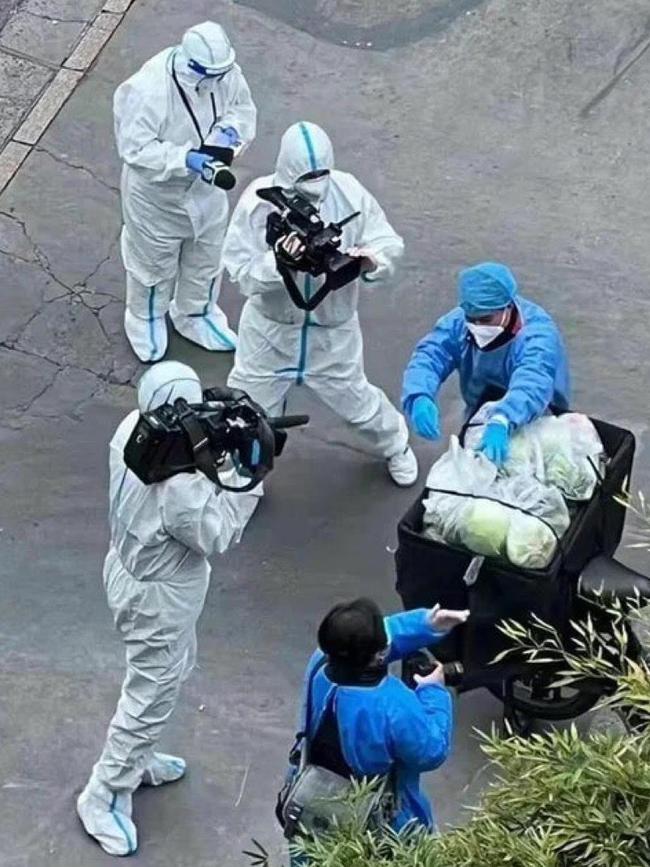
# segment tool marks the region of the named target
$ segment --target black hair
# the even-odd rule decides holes
[[[318,630],[318,643],[320,648],[333,664],[339,663],[356,668],[362,668],[368,665],[379,651],[385,649],[388,643],[382,612],[374,601],[366,598],[359,598],[349,602],[336,605],[327,613]]]

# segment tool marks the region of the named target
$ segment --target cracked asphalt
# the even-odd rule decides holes
[[[406,241],[407,252],[392,287],[364,295],[362,308],[368,375],[398,400],[401,373],[413,344],[454,301],[454,272],[468,262],[489,258],[507,260],[521,279],[522,291],[546,306],[562,324],[572,357],[575,407],[632,429],[639,439],[634,484],[649,490],[647,383],[650,379],[648,201],[650,62],[646,0],[489,0],[407,44],[394,4],[383,4],[381,21],[395,37],[371,52],[336,44],[321,27],[362,26],[354,0],[305,5],[315,16],[297,29],[286,23],[288,0],[263,9],[212,0],[138,0],[93,67],[0,198],[0,441],[2,445],[0,527],[0,867],[93,867],[110,862],[81,832],[73,805],[101,745],[123,674],[123,658],[100,585],[107,540],[107,444],[118,422],[134,403],[133,385],[141,370],[122,333],[124,284],[119,255],[119,166],[112,139],[111,93],[122,79],[191,24],[215,16],[230,32],[261,111],[260,135],[239,169],[239,188],[271,167],[283,129],[302,117],[319,122],[332,134],[339,166],[354,172],[374,191]],[[298,389],[288,409],[313,412],[311,428],[293,433],[285,455],[268,485],[268,494],[239,548],[216,561],[208,601],[199,627],[200,666],[188,684],[161,746],[187,758],[191,773],[181,784],[136,795],[135,812],[142,842],[136,860],[148,867],[232,867],[246,862],[240,854],[254,836],[275,852],[281,843],[271,811],[293,731],[301,673],[321,615],[336,600],[363,592],[396,609],[392,555],[396,523],[415,493],[396,490],[338,421]],[[485,781],[473,726],[487,729],[499,714],[492,697],[477,691],[459,701],[456,747],[448,764],[427,779],[442,824],[459,821]],[[207,384],[223,382],[232,359],[226,355],[211,356],[174,335],[169,356],[195,364]],[[446,435],[457,429],[462,407],[452,382],[441,396]],[[65,13],[66,0],[29,0],[36,14]],[[241,303],[232,286],[224,286],[223,305],[235,322]],[[425,467],[444,447],[415,444]],[[642,566],[640,552],[623,551],[624,560]]]

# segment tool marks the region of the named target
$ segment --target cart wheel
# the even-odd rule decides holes
[[[488,688],[490,692],[512,710],[520,712],[529,718],[556,721],[572,719],[590,710],[601,696],[594,690],[581,690],[578,685],[550,688],[546,679],[534,675],[529,678],[516,678],[508,683],[490,684]]]

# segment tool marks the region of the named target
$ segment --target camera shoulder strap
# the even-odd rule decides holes
[[[186,110],[191,119],[200,140],[201,148],[206,143],[199,123],[186,93],[178,80],[173,60],[172,65],[171,74],[176,87]],[[211,102],[214,121],[212,127],[218,122],[218,117],[214,94],[210,93]]]
[[[301,752],[301,765],[306,764],[309,748],[309,733],[311,728],[312,716],[312,699],[313,685],[316,675],[327,664],[327,656],[323,655],[321,659],[316,663],[310,673],[305,693],[305,711],[303,729],[296,734],[296,742],[294,749],[299,748]]]
[[[209,440],[205,432],[197,419],[191,416],[188,416],[179,420],[181,426],[185,432],[191,446],[196,467],[202,472],[212,481],[219,485],[218,473],[212,457]]]
[[[288,293],[295,306],[304,311],[310,312],[314,310],[334,288],[329,279],[329,275],[325,282],[308,301],[304,298],[299,289],[291,269],[276,257],[276,267],[282,278]]]

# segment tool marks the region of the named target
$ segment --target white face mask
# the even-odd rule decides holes
[[[467,327],[474,339],[479,349],[483,349],[499,337],[504,331],[504,327],[500,325],[494,325],[478,324],[467,322]]]
[[[295,190],[309,200],[312,204],[317,205],[323,202],[328,192],[330,179],[328,175],[320,177],[296,182],[294,186]]]

